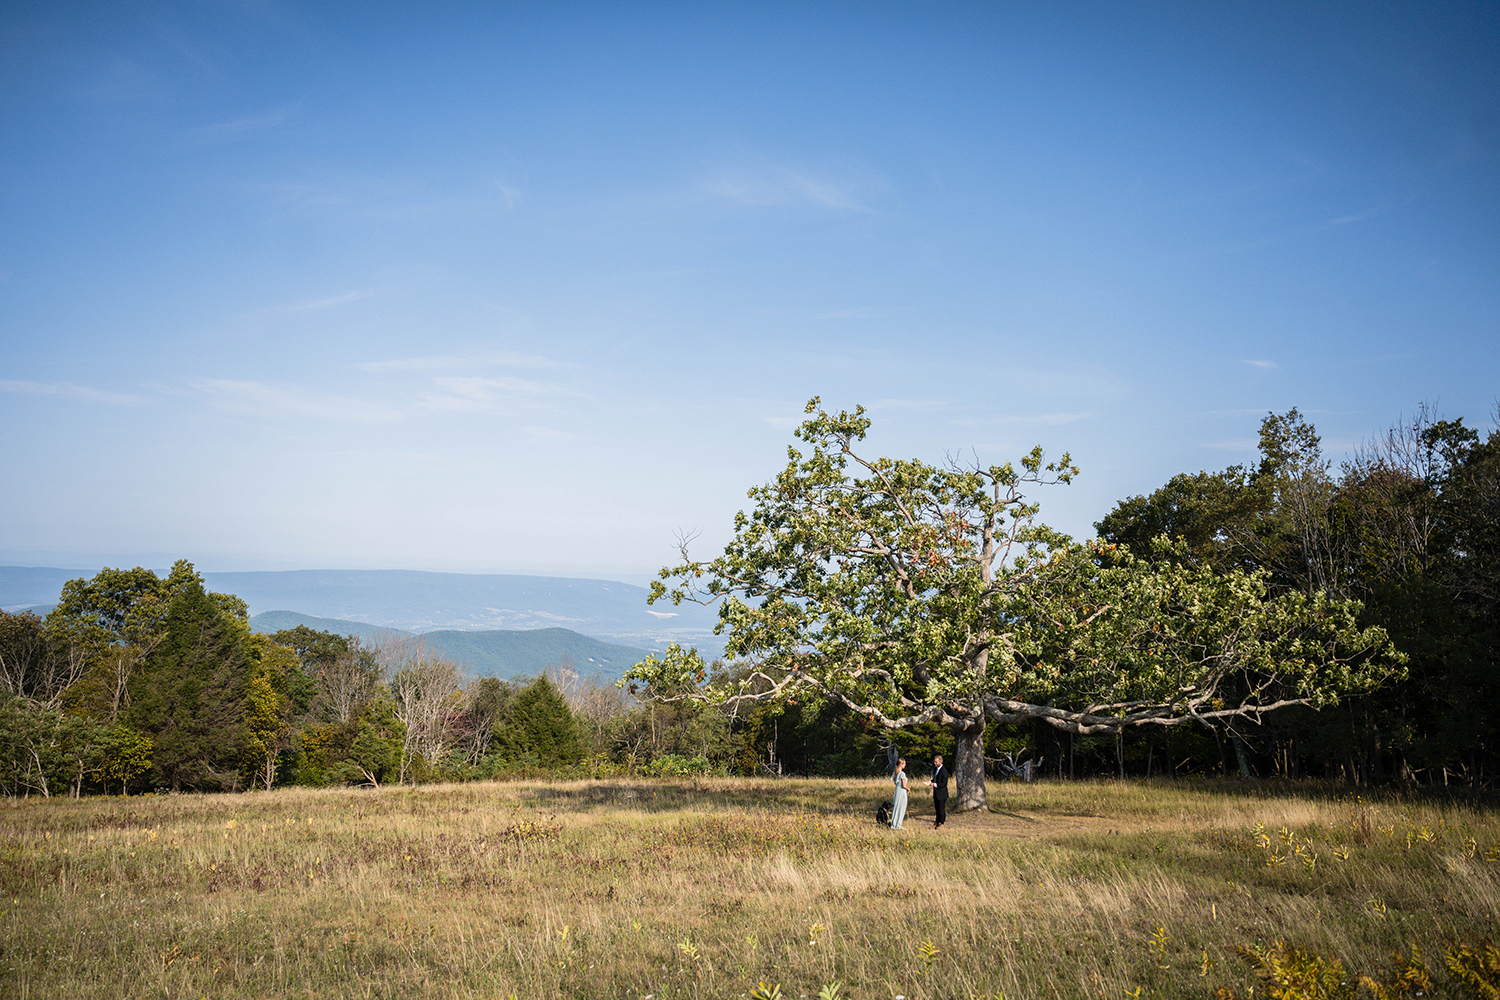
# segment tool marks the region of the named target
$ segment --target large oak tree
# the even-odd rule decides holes
[[[871,424],[863,409],[829,415],[814,398],[796,435],[809,451],[789,450],[788,466],[771,482],[751,489],[752,510],[736,515],[734,538],[717,559],[683,562],[662,570],[651,598],[717,603],[728,655],[750,662],[734,684],[697,687],[706,672],[698,654],[675,647],[640,663],[626,676],[664,697],[701,697],[731,705],[807,696],[831,699],[893,731],[938,722],[955,735],[958,804],[965,809],[985,806],[984,735],[987,723],[1037,719],[1075,733],[1100,733],[1135,725],[1205,724],[1291,705],[1323,705],[1349,690],[1366,690],[1398,667],[1383,632],[1356,628],[1357,604],[1298,594],[1268,597],[1264,575],[1237,569],[1222,573],[1169,558],[1156,562],[1103,546],[1080,546],[1038,522],[1032,489],[1070,481],[1078,472],[1067,455],[1049,463],[1037,447],[1016,465],[969,466],[862,456],[858,448]]]

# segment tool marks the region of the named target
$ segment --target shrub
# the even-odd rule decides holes
[[[1271,1000],[1355,1000],[1367,996],[1374,1000],[1392,1000],[1436,996],[1468,1000],[1500,1000],[1500,947],[1486,938],[1450,941],[1444,948],[1444,976],[1437,982],[1415,946],[1408,956],[1398,956],[1378,977],[1350,975],[1338,959],[1328,960],[1314,952],[1277,941],[1268,946],[1238,947],[1237,952],[1249,965]],[[1238,1000],[1238,993],[1223,987],[1215,992],[1215,1000]]]
[[[678,777],[707,776],[716,772],[712,764],[703,754],[690,757],[674,754],[667,754],[654,760],[642,769],[645,774],[658,777]]]

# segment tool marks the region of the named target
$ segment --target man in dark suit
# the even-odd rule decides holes
[[[940,828],[946,820],[946,808],[949,795],[948,787],[949,771],[946,767],[942,755],[937,755],[933,760],[934,770],[933,778],[928,783],[933,789],[933,797],[935,812],[935,828]]]

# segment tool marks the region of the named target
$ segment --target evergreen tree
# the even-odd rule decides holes
[[[248,631],[242,621],[193,580],[173,595],[165,619],[162,639],[130,681],[131,705],[128,719],[133,727],[154,739],[153,764],[158,784],[174,789],[219,790],[238,788],[244,783],[238,766],[247,754],[245,698],[251,660],[247,648]]]
[[[584,758],[586,751],[585,740],[570,709],[562,696],[547,678],[541,677],[521,690],[507,708],[493,732],[494,755],[507,762],[518,762],[528,758],[543,767],[555,767],[576,764]]]

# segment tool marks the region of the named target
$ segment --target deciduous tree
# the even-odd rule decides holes
[[[269,791],[276,779],[282,754],[289,746],[291,701],[289,695],[289,680],[298,670],[297,658],[292,648],[274,643],[264,635],[250,635],[246,644],[252,658],[244,696],[245,754],[241,770],[249,776],[248,786],[252,789],[258,784]]]
[[[389,677],[389,686],[397,717],[405,729],[399,768],[399,781],[407,782],[417,761],[437,763],[456,742],[458,717],[462,706],[462,677],[453,662],[435,656],[420,640],[402,637],[384,640],[377,647],[377,655]]]
[[[85,657],[80,647],[55,643],[48,640],[43,621],[34,613],[27,611],[16,614],[0,612],[0,692],[18,696],[40,706],[57,707],[67,691],[83,674],[86,664]]]
[[[382,667],[375,649],[365,646],[356,639],[350,639],[346,648],[329,659],[319,660],[317,673],[318,693],[313,699],[312,712],[340,723],[347,724],[359,715],[366,704],[379,693],[382,682]]]
[[[1382,636],[1350,630],[1350,609],[1319,601],[1266,605],[1263,581],[1244,574],[1220,579],[1133,561],[1108,562],[1034,520],[1040,508],[1027,495],[1038,486],[1069,482],[1078,472],[1067,455],[1049,463],[1037,447],[1016,465],[936,467],[920,461],[862,457],[857,447],[870,426],[863,409],[829,415],[812,399],[797,435],[811,453],[790,449],[788,465],[771,483],[751,489],[752,511],[735,516],[735,536],[720,557],[663,568],[650,598],[718,603],[727,652],[757,665],[739,684],[686,692],[736,705],[812,694],[838,701],[890,731],[937,722],[955,735],[958,803],[965,809],[985,806],[983,738],[987,721],[1013,722],[1034,718],[1073,732],[1117,731],[1123,726],[1259,713],[1280,704],[1322,704],[1350,682],[1362,684],[1391,670]],[[697,653],[673,646],[662,659],[648,658],[626,675],[663,696],[705,678]],[[1298,663],[1265,675],[1276,651],[1296,651]],[[1127,652],[1102,655],[1114,642],[1129,641]],[[1152,641],[1152,630],[1166,627],[1173,641]]]

